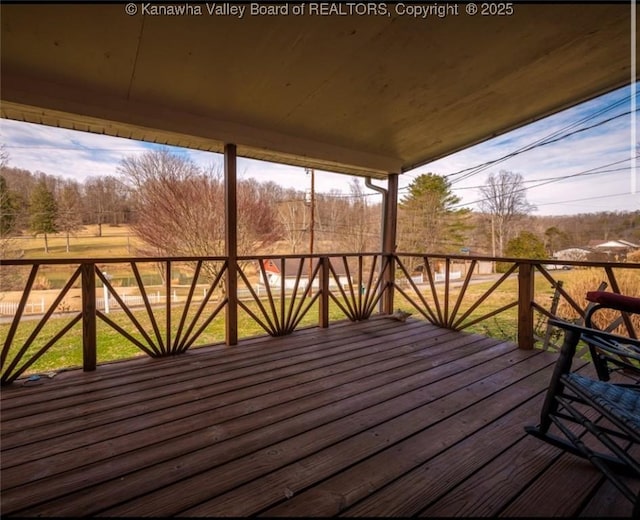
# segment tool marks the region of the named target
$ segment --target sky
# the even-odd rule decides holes
[[[635,157],[640,153],[640,134],[637,130],[637,99],[640,87],[637,83],[609,93],[511,132],[400,175],[400,197],[404,194],[412,180],[422,173],[430,172],[445,176],[451,182],[452,192],[461,198],[460,206],[476,210],[482,197],[478,189],[486,182],[488,176],[504,169],[521,174],[526,188],[527,200],[536,206],[534,215],[565,215],[606,211],[627,211],[640,210],[640,185]],[[0,142],[8,153],[10,166],[82,181],[91,176],[118,176],[117,167],[124,157],[143,153],[159,146],[154,144],[9,120],[0,119]],[[303,168],[238,158],[238,176],[259,181],[273,181],[283,186],[304,190],[310,189],[310,177]],[[315,170],[315,191],[327,193],[337,189],[349,195],[350,176]],[[223,161],[220,154],[168,147],[172,151],[184,154],[203,167]],[[365,188],[373,202],[380,196]],[[386,182],[374,181],[384,187]]]

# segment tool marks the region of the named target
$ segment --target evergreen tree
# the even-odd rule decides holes
[[[547,251],[550,256],[552,256],[554,252],[560,249],[569,245],[569,239],[566,233],[558,228],[557,226],[551,226],[545,230],[545,246]]]
[[[443,177],[432,173],[418,175],[408,187],[408,193],[399,203],[399,244],[401,250],[406,251],[425,253],[445,253],[458,252],[465,239],[465,233],[470,227],[466,221],[470,210],[455,207],[460,203],[460,198],[452,193],[449,181]]]
[[[544,259],[549,257],[546,250],[544,242],[538,236],[531,232],[527,231],[522,231],[515,237],[508,242],[505,248],[504,253],[505,257],[512,258],[540,259]],[[496,262],[496,272],[505,272],[510,267],[510,263]]]
[[[48,234],[57,232],[57,205],[53,194],[47,186],[45,179],[41,179],[37,184],[32,194],[29,207],[30,217],[30,230],[36,235],[43,234],[45,243],[45,253],[49,253],[48,246]]]
[[[17,199],[14,193],[8,189],[6,179],[2,176],[0,176],[0,238],[6,237],[14,231],[16,222],[18,208],[17,205]]]

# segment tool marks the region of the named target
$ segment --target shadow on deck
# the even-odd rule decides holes
[[[494,339],[449,331],[413,319],[403,323],[380,317],[366,322],[303,330],[284,338],[260,338],[242,341],[239,346],[198,349],[178,357],[158,360],[142,359],[101,366],[93,373],[65,372],[36,386],[13,385],[2,391],[2,516],[171,516],[328,516],[340,514],[347,516],[629,516],[631,507],[589,464],[525,435],[523,425],[535,423],[556,356],[547,352],[518,350],[513,344]]]

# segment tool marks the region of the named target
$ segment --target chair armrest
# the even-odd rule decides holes
[[[628,344],[640,349],[640,340],[619,335],[584,326],[579,325],[562,320],[556,319],[549,319],[550,324],[557,327],[578,332],[589,337],[598,337],[606,341]]]
[[[602,291],[594,291],[586,293],[586,299],[591,302],[599,304],[603,307],[609,308],[621,311],[640,314],[640,298],[636,297],[628,296],[610,292]]]
[[[629,370],[633,373],[640,374],[640,340],[634,339],[556,319],[550,319],[549,323],[554,326],[576,333],[580,334],[580,339],[586,342],[589,346],[599,379],[605,381],[609,379],[609,370],[607,366],[607,361],[624,370]]]
[[[574,337],[571,341],[576,342],[581,340],[587,343],[599,380],[608,381],[612,370],[621,370],[627,374],[636,374],[632,377],[640,377],[640,343],[635,332],[630,328],[629,337],[593,328],[592,317],[599,309],[612,309],[621,312],[627,326],[632,327],[631,323],[624,313],[640,314],[640,298],[603,291],[592,291],[587,293],[586,299],[594,304],[586,312],[583,326],[557,319],[550,319],[549,324],[565,329],[565,340],[569,332]],[[575,339],[575,334],[579,334],[579,340]]]

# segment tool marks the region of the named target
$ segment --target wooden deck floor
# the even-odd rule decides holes
[[[555,355],[538,351],[525,352],[499,340],[447,331],[413,319],[402,323],[381,317],[367,322],[299,331],[288,337],[245,340],[238,346],[200,349],[172,359],[144,359],[102,366],[94,373],[64,372],[35,386],[17,384],[2,390],[2,516],[370,516],[628,516],[632,507],[586,463],[524,434],[523,425],[535,423]]]

